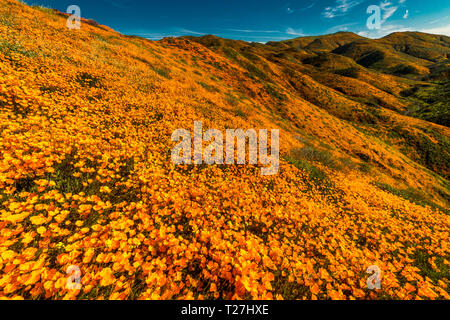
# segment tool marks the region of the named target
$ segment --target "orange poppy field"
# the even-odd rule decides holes
[[[210,36],[170,38],[156,41],[125,35],[85,18],[79,31],[66,28],[68,14],[11,0],[0,0],[0,295],[1,299],[111,299],[115,300],[172,299],[313,299],[450,299],[450,249],[449,236],[450,164],[450,128],[408,112],[414,98],[405,96],[406,90],[426,84],[433,86],[444,78],[424,79],[433,72],[429,60],[410,59],[418,74],[410,78],[355,63],[351,54],[335,52],[333,39],[320,55],[291,43],[253,44]],[[202,121],[204,128],[279,129],[280,164],[277,174],[261,176],[261,165],[174,164],[170,155],[176,143],[170,137],[179,127],[192,131],[195,121]],[[368,41],[343,33],[334,35],[340,41],[389,48],[387,66],[398,62],[388,38]],[[370,290],[368,267],[378,266],[382,287]],[[450,55],[450,39],[445,36],[435,51]],[[434,43],[433,35],[418,35],[414,41],[421,43]],[[79,287],[67,286],[74,277],[68,267],[75,266]],[[357,76],[335,72],[354,68]],[[413,41],[408,33],[391,36]]]

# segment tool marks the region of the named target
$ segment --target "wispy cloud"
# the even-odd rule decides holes
[[[183,28],[179,30],[179,33],[187,34],[200,35],[205,35],[205,33],[198,32]]]
[[[383,13],[381,22],[384,23],[396,13],[400,7],[405,7],[406,0],[399,0],[397,4],[393,4],[395,3],[385,0],[384,1],[380,3],[380,9],[381,7]],[[405,12],[403,15],[403,19],[407,19],[409,16],[409,11],[407,8]]]
[[[398,8],[396,7],[392,7],[384,9],[383,8],[384,13],[383,11],[382,21],[383,23],[388,19],[396,12]]]
[[[296,12],[302,12],[308,10],[312,8],[316,5],[317,1],[313,1],[313,2],[306,6],[305,7],[297,8],[293,6],[289,3],[284,6],[283,5],[283,9],[286,13],[291,14],[295,13]]]
[[[403,15],[403,19],[407,19],[409,16],[409,10],[406,10],[405,14]]]
[[[305,34],[301,31],[303,30],[298,29],[294,29],[290,27],[288,27],[287,29],[286,27],[285,33],[289,35],[298,36],[305,36]]]
[[[327,34],[330,33],[335,33],[341,31],[348,31],[350,27],[355,25],[359,23],[355,22],[353,23],[349,23],[345,24],[337,25],[333,27],[328,29],[326,32]]]
[[[244,29],[222,29],[222,30],[234,32],[251,33],[281,33],[281,31],[277,30],[262,30]]]
[[[441,21],[445,21],[443,20],[447,21],[450,17],[450,16],[447,16],[433,20],[430,22],[429,23],[429,24],[433,24],[437,23]]]
[[[349,13],[351,10],[353,8],[365,1],[363,0],[336,0],[336,2],[335,6],[331,7],[326,7],[322,15],[326,18],[332,19],[332,18],[340,16],[343,16]]]

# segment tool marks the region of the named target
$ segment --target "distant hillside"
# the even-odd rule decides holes
[[[84,18],[80,31],[66,28],[67,16],[55,10],[25,4],[15,0],[0,0],[0,247],[0,298],[12,299],[449,299],[450,145],[448,86],[448,37],[413,33],[398,33],[374,41],[349,33],[303,38],[265,44],[223,39],[213,36],[171,38],[155,41],[121,34]],[[194,121],[201,121],[204,129],[280,129],[280,167],[277,175],[261,176],[259,165],[175,165],[170,157],[176,143],[171,138],[175,129],[193,131]],[[366,269],[375,265],[382,270],[382,289],[368,290]],[[67,287],[70,270],[81,271],[80,289]]]
[[[290,40],[287,40],[279,42],[270,42],[266,44],[276,47],[280,44],[286,45],[297,49],[305,49],[313,51],[326,51],[328,52],[347,44],[364,38],[353,33],[349,32],[339,32],[331,35],[313,36],[301,37]]]

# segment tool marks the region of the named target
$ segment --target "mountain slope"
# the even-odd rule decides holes
[[[399,93],[425,83],[422,79],[409,79],[366,68],[349,56],[334,59],[335,51],[349,44],[328,38],[321,43],[307,42],[300,48],[284,43],[277,45],[252,44],[212,37],[165,39],[156,42],[121,34],[91,21],[83,20],[81,30],[67,30],[65,14],[39,7],[30,7],[13,0],[0,0],[0,233],[0,294],[1,298],[52,299],[378,299],[449,298],[449,165],[449,128],[406,115],[414,98]],[[194,121],[203,121],[203,128],[280,128],[281,165],[277,175],[261,176],[258,165],[173,165],[171,134],[180,127],[192,131]],[[366,288],[366,269],[375,264],[383,271],[382,289],[374,292]],[[66,288],[69,266],[78,266],[82,275],[80,291]]]

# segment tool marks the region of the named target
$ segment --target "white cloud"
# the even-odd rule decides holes
[[[381,2],[380,5],[379,5],[383,13],[382,14],[382,19],[381,23],[383,24],[385,22],[391,17],[393,16],[395,12],[399,9],[400,6],[396,5],[395,6],[392,2],[384,1],[386,2]],[[406,12],[407,13],[403,16],[405,20],[408,16],[410,11],[406,10]],[[399,4],[401,4],[405,2],[405,0],[403,2],[399,1]]]
[[[322,14],[325,18],[329,18],[330,19],[338,16],[342,16],[347,14],[351,11],[350,10],[363,2],[363,0],[336,0],[336,5],[333,7],[327,7]]]
[[[403,19],[407,19],[409,15],[409,10],[406,10],[405,14],[403,15]]]
[[[392,5],[392,3],[390,2],[385,2],[387,1],[380,3],[380,5],[381,9],[386,10],[386,8]]]
[[[397,10],[399,8],[395,7],[392,7],[385,9],[383,14],[383,18],[382,20],[383,22],[390,18]]]

